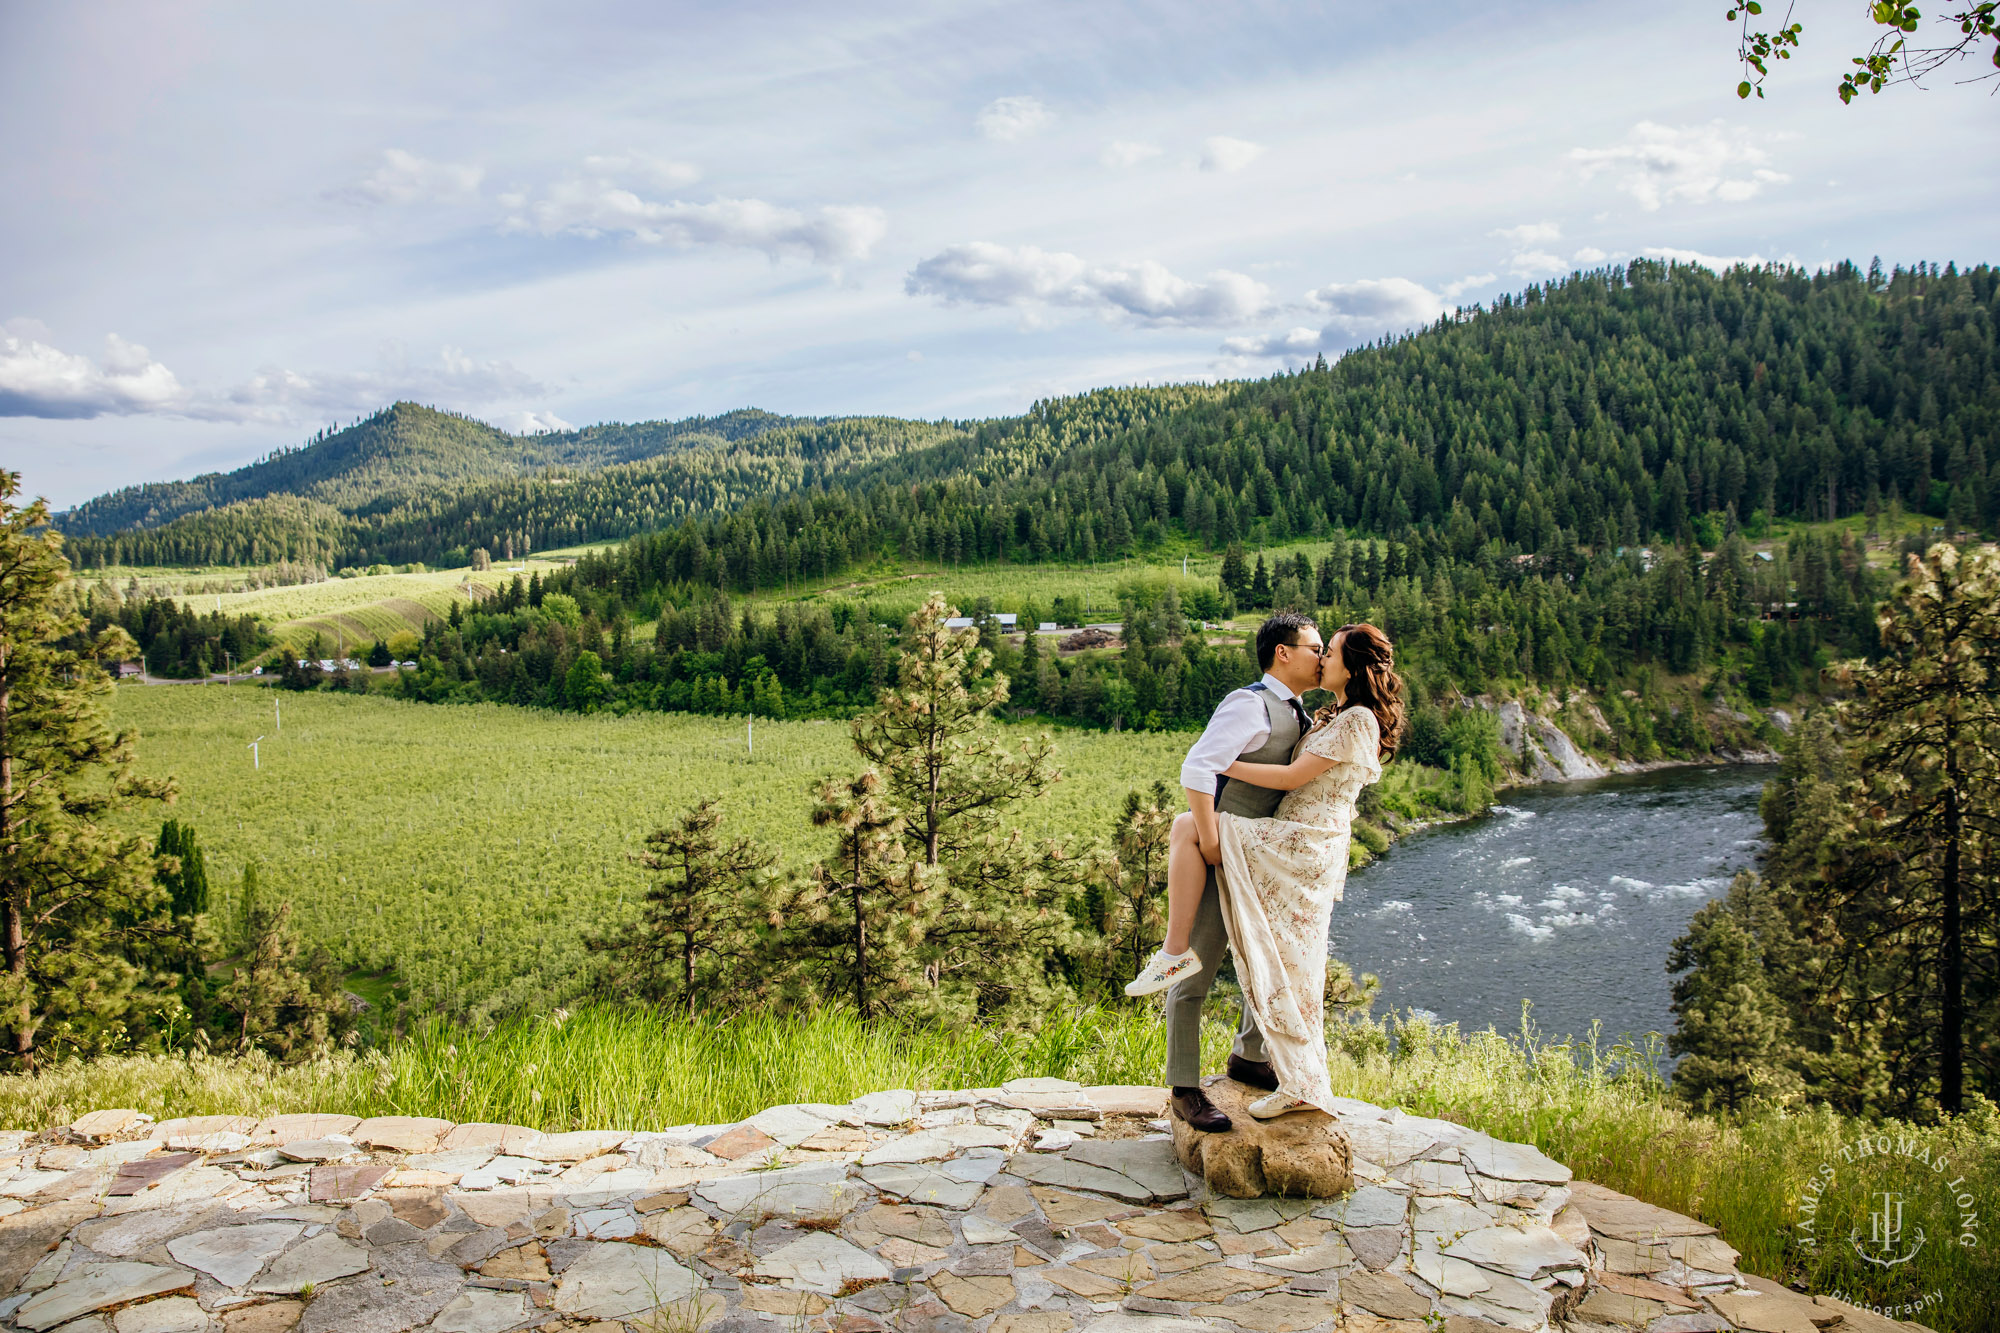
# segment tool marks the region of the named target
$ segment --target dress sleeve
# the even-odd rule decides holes
[[[1364,707],[1356,707],[1344,711],[1327,726],[1311,734],[1306,743],[1306,751],[1335,762],[1352,764],[1371,770],[1379,770],[1379,729],[1372,710]]]

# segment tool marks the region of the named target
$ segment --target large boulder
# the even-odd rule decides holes
[[[1333,1116],[1318,1110],[1297,1111],[1269,1121],[1258,1121],[1249,1114],[1248,1103],[1265,1094],[1218,1075],[1203,1082],[1211,1100],[1231,1118],[1232,1130],[1217,1135],[1196,1131],[1176,1117],[1171,1120],[1175,1155],[1187,1170],[1205,1179],[1212,1191],[1228,1197],[1250,1198],[1268,1195],[1326,1198],[1341,1196],[1352,1187],[1352,1159],[1347,1137]]]

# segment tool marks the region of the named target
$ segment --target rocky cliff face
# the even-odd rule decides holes
[[[1534,782],[1573,781],[1602,777],[1613,771],[1583,752],[1556,723],[1538,714],[1528,712],[1520,701],[1511,700],[1498,705],[1497,712],[1502,741],[1527,779]]]
[[[1660,767],[1660,763],[1643,763],[1627,759],[1599,760],[1584,750],[1559,723],[1543,713],[1531,710],[1519,700],[1498,701],[1488,695],[1471,696],[1465,703],[1495,712],[1502,742],[1522,780],[1528,783],[1579,781]],[[1777,762],[1777,753],[1752,746],[1739,749],[1719,744],[1711,758],[1726,762]],[[1595,704],[1578,695],[1566,702],[1573,712],[1579,712],[1607,736],[1612,730]],[[1755,721],[1750,716],[1733,710],[1716,709],[1714,717],[1745,725]],[[1788,732],[1793,720],[1781,710],[1773,710],[1773,723]]]

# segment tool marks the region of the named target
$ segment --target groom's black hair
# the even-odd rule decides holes
[[[1280,612],[1269,617],[1260,627],[1256,636],[1256,646],[1260,669],[1268,672],[1274,660],[1276,648],[1281,645],[1296,645],[1300,631],[1306,628],[1316,628],[1316,622],[1309,616],[1295,612]]]

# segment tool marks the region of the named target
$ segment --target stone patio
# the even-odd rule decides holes
[[[1354,1100],[1335,1117],[1349,1144],[1352,1188],[1332,1198],[1236,1197],[1211,1189],[1177,1161],[1160,1090],[1026,1079],[988,1090],[873,1093],[844,1105],[777,1106],[738,1124],[559,1134],[410,1117],[204,1117],[155,1123],[132,1111],[98,1110],[57,1131],[0,1135],[0,1328],[44,1333],[503,1333],[523,1329],[634,1333],[1308,1333],[1473,1333],[1493,1329],[1643,1329],[1651,1333],[1879,1333],[1917,1329],[1738,1273],[1735,1252],[1708,1226],[1582,1181],[1533,1148]]]

